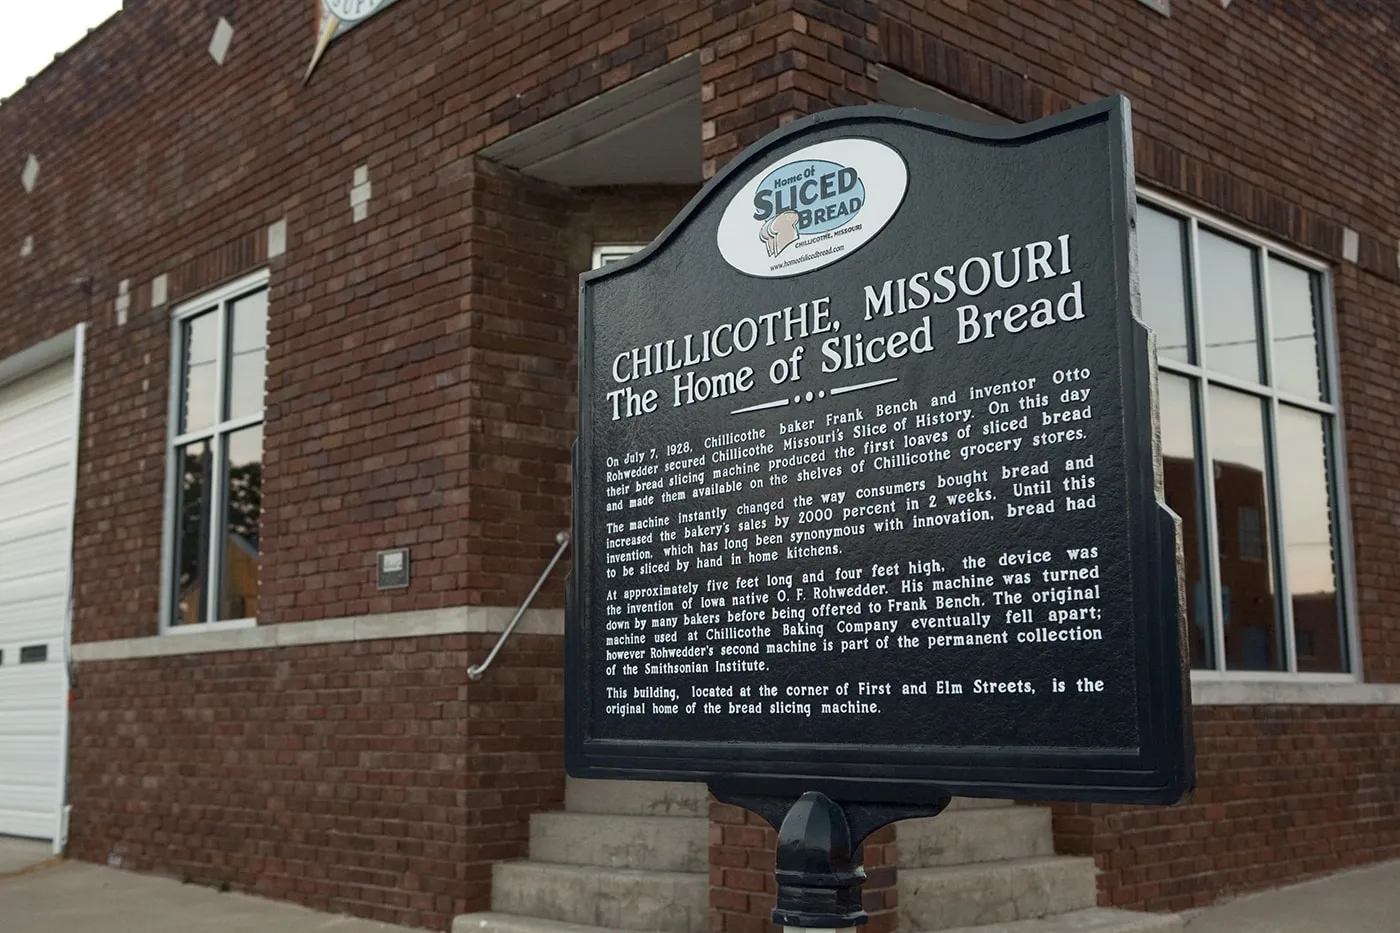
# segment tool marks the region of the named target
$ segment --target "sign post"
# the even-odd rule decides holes
[[[567,768],[578,777],[705,781],[718,798],[756,810],[780,830],[778,923],[836,928],[863,923],[854,851],[869,832],[893,820],[941,812],[953,795],[1169,804],[1192,787],[1177,520],[1162,502],[1152,338],[1135,313],[1134,200],[1128,102],[1118,97],[1023,127],[975,127],[896,108],[866,107],[823,112],[771,134],[725,167],[644,252],[583,277],[580,327],[580,427],[575,459],[575,547],[566,637]]]

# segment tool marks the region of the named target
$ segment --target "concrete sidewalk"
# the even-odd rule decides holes
[[[54,857],[51,843],[0,835],[0,879],[24,871],[28,871]]]
[[[1350,871],[1287,887],[1245,896],[1233,901],[1205,909],[1188,918],[1184,933],[1394,933],[1400,929],[1400,860]]]
[[[332,915],[240,894],[222,894],[204,887],[82,863],[48,860],[47,846],[0,839],[0,928],[6,933],[259,933],[413,933],[407,928]],[[1393,933],[1400,928],[1400,860],[1249,896],[1195,913],[1186,920],[1185,933]],[[29,858],[28,867],[14,868],[22,858]]]
[[[78,862],[53,862],[0,879],[0,929],[7,933],[226,933],[422,933],[407,928],[328,914],[250,896],[218,892],[205,887]]]

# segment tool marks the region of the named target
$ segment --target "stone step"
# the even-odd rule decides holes
[[[1103,908],[1096,908],[1044,918],[953,929],[942,933],[1183,933],[1184,921],[1181,916],[1172,914],[1150,914]]]
[[[1014,806],[1015,801],[1007,799],[991,798],[953,797],[947,810],[957,810],[1003,808]]]
[[[708,872],[709,823],[705,817],[648,816],[556,812],[531,815],[529,857],[535,861],[579,865],[675,872]]]
[[[1096,871],[1092,858],[1049,857],[1020,859],[971,865],[901,870],[897,887],[901,929],[912,931],[936,931],[1038,918],[1092,908],[1097,904]]]
[[[1102,908],[1093,908],[1052,917],[947,930],[940,933],[1182,933],[1185,921],[1179,915],[1149,914]],[[457,916],[454,920],[451,933],[609,933],[608,928],[490,912]]]
[[[709,926],[709,873],[659,872],[523,861],[497,862],[493,867],[492,912],[624,930],[657,931],[664,933],[707,933]]]
[[[945,811],[937,817],[903,821],[898,826],[898,856],[901,869],[928,868],[1054,855],[1052,813],[1047,809],[1032,807],[996,807]]]
[[[565,804],[567,811],[578,813],[615,814],[653,816],[708,817],[708,791],[704,784],[669,782],[594,780],[567,778]]]
[[[610,933],[605,927],[570,923],[494,912],[482,912],[454,917],[451,933]]]

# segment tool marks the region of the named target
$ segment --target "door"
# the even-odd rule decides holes
[[[0,834],[52,839],[58,830],[66,735],[66,690],[64,647],[71,555],[71,516],[75,474],[73,469],[75,420],[73,362],[68,360],[0,386]]]

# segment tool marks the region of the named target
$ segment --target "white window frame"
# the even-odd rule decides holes
[[[227,434],[265,422],[266,401],[256,414],[217,422],[200,430],[177,433],[181,422],[184,355],[180,332],[184,321],[210,310],[218,316],[221,351],[228,324],[228,310],[231,303],[244,295],[269,287],[270,270],[262,270],[227,283],[177,306],[171,312],[169,339],[170,353],[164,504],[159,631],[163,634],[183,635],[256,626],[256,617],[181,625],[173,625],[175,572],[179,517],[176,513],[181,470],[176,453],[183,445]],[[210,547],[209,579],[214,582],[203,595],[212,602],[217,596],[225,557],[222,548]],[[210,516],[224,515],[224,483],[213,483],[207,493],[210,497]],[[216,384],[225,392],[227,380],[227,353],[220,352],[216,365]]]
[[[1138,201],[1181,217],[1188,226],[1189,297],[1193,318],[1189,324],[1195,364],[1162,357],[1156,361],[1159,371],[1186,377],[1199,391],[1199,409],[1193,412],[1198,457],[1197,470],[1206,514],[1200,517],[1209,555],[1205,572],[1211,595],[1215,669],[1191,669],[1194,682],[1283,682],[1301,684],[1355,684],[1363,681],[1351,514],[1345,441],[1344,408],[1341,392],[1332,269],[1328,264],[1153,190],[1138,188]],[[1329,476],[1336,518],[1334,562],[1347,645],[1348,673],[1298,672],[1292,600],[1280,593],[1287,671],[1224,670],[1225,656],[1222,595],[1219,580],[1219,545],[1214,485],[1208,426],[1197,422],[1196,414],[1209,412],[1210,385],[1238,389],[1264,401],[1269,407],[1271,425],[1277,425],[1280,402],[1323,416],[1331,457]],[[1199,318],[1200,300],[1198,229],[1202,224],[1264,253],[1284,259],[1321,276],[1319,319],[1323,387],[1328,401],[1300,397],[1277,389],[1272,383],[1273,346],[1271,313],[1261,315],[1260,340],[1264,347],[1269,384],[1236,379],[1205,367]],[[1273,550],[1266,556],[1279,567],[1282,587],[1287,588],[1287,555],[1275,488],[1270,499]],[[1267,274],[1260,281],[1260,301],[1270,311]],[[1272,444],[1267,452],[1271,469],[1277,465],[1277,450]]]
[[[608,263],[622,260],[645,248],[649,244],[623,243],[614,244],[596,244],[592,250],[591,269],[599,269]]]

